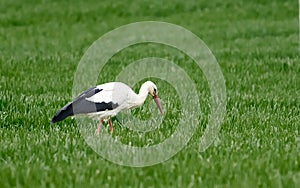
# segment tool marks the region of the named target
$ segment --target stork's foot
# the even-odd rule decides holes
[[[108,121],[110,129],[110,133],[112,134],[113,132],[113,128],[111,120],[109,119]]]
[[[97,128],[95,131],[95,135],[99,135],[99,132],[102,124],[102,120],[100,120]]]

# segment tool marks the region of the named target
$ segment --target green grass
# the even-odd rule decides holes
[[[257,1],[224,1],[220,0],[208,1],[190,1],[186,3],[179,1],[156,2],[148,1],[133,2],[129,1],[112,2],[88,1],[33,1],[0,1],[0,8],[0,138],[0,187],[7,187],[137,187],[298,187],[300,183],[300,78],[298,26],[298,2],[273,0]],[[88,146],[81,135],[74,120],[68,119],[58,124],[51,125],[50,120],[56,111],[72,98],[73,77],[80,59],[89,46],[102,35],[111,30],[125,24],[145,20],[165,21],[183,26],[196,34],[205,42],[215,55],[221,67],[226,81],[227,97],[227,112],[216,142],[204,152],[198,151],[199,137],[203,131],[210,111],[208,102],[209,92],[205,79],[199,72],[191,60],[173,49],[159,45],[137,45],[124,50],[114,56],[106,67],[108,71],[98,76],[99,83],[113,80],[123,66],[143,57],[156,56],[176,61],[191,77],[197,84],[203,115],[200,119],[199,130],[186,147],[171,159],[163,163],[148,167],[138,168],[119,166],[103,159]],[[144,136],[154,139],[165,139],[177,128],[171,122],[178,121],[179,115],[171,112],[159,130]],[[145,144],[146,138],[139,140],[136,133],[128,131],[115,121],[115,131],[113,136],[118,135],[124,143]],[[174,101],[176,96],[172,87],[163,81],[157,80],[160,97]],[[147,110],[141,108],[134,111],[137,116],[148,117]],[[169,106],[180,109],[181,104],[174,103]],[[151,102],[148,98],[147,104]]]

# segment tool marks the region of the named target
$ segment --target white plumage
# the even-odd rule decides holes
[[[55,114],[51,122],[53,123],[61,121],[67,117],[72,116],[78,114],[87,114],[90,116],[99,118],[100,121],[97,129],[95,130],[97,135],[104,119],[108,119],[108,124],[109,122],[111,133],[113,129],[111,121],[110,122],[110,117],[117,115],[120,111],[136,107],[142,105],[149,94],[152,96],[159,109],[161,113],[163,113],[157,95],[157,87],[152,81],[148,81],[141,85],[138,95],[127,85],[123,83],[119,82],[112,82],[103,84],[89,89],[84,92],[77,97],[71,102],[66,105]]]

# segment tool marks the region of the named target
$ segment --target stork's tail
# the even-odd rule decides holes
[[[63,108],[58,111],[57,112],[54,116],[51,121],[51,123],[55,123],[61,121],[70,116],[73,116],[74,115],[73,110],[72,103],[68,103],[68,104],[63,107]]]

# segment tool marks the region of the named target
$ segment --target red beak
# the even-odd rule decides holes
[[[161,114],[163,114],[163,113],[160,103],[159,99],[157,95],[154,95],[153,98]]]

